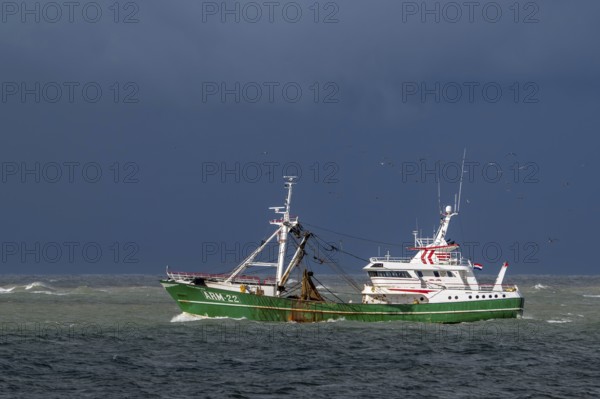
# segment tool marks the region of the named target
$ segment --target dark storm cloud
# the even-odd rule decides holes
[[[598,122],[599,27],[595,20],[600,6],[595,2],[535,2],[537,10],[521,1],[517,18],[510,2],[496,2],[503,14],[495,24],[478,12],[490,2],[479,2],[471,23],[463,5],[461,19],[453,24],[443,12],[437,24],[434,16],[408,13],[418,2],[337,2],[337,9],[321,4],[317,23],[310,2],[297,2],[304,13],[298,23],[289,23],[278,13],[271,24],[266,17],[255,23],[220,20],[220,15],[207,14],[209,2],[137,1],[136,23],[122,23],[133,9],[122,9],[116,24],[109,2],[98,2],[104,13],[96,24],[83,20],[33,23],[30,15],[23,24],[20,15],[3,15],[0,31],[1,74],[3,83],[1,159],[8,166],[42,167],[50,162],[78,162],[78,172],[89,162],[100,164],[102,179],[94,184],[83,180],[36,183],[34,176],[6,175],[2,183],[3,243],[28,244],[71,241],[100,243],[104,255],[98,262],[82,261],[36,262],[33,255],[8,255],[1,265],[6,272],[160,272],[166,263],[199,269],[203,243],[259,240],[269,230],[267,206],[278,205],[282,198],[279,181],[264,175],[255,183],[241,173],[206,175],[206,164],[235,169],[250,164],[278,163],[277,175],[288,161],[301,165],[303,177],[295,205],[307,221],[387,242],[409,241],[416,215],[427,230],[437,222],[435,182],[406,180],[406,162],[456,162],[466,145],[469,159],[480,162],[477,178],[466,184],[461,224],[452,225],[461,241],[501,242],[505,259],[519,258],[520,273],[560,272],[569,255],[570,235],[592,235],[587,213],[593,209],[596,133]],[[77,83],[74,100],[34,101],[35,95],[5,94],[23,83],[31,87],[37,82]],[[527,185],[510,167],[515,164],[536,163],[538,181]],[[483,181],[481,167],[497,161],[505,174],[499,182]],[[99,102],[86,101],[80,90],[90,81],[103,89]],[[372,244],[346,242],[345,246],[366,258],[379,250]],[[124,245],[131,242],[138,246],[137,263],[123,263]],[[502,98],[492,101],[481,93],[486,84],[502,87]],[[528,242],[539,246],[534,263],[522,263]],[[281,93],[286,84],[302,88],[297,102]],[[337,183],[324,183],[327,162],[335,164]],[[566,273],[592,273],[579,254],[580,262]],[[444,181],[445,200],[450,202],[457,185]],[[124,184],[123,179],[133,172],[128,163],[137,165],[136,182]],[[427,7],[444,9],[446,2],[427,2]],[[206,267],[219,268],[220,259],[208,259]],[[250,101],[257,86],[263,93],[257,102]],[[239,82],[239,93],[222,95],[222,88],[235,91]],[[458,102],[452,97],[458,87],[463,92]],[[338,23],[322,23],[331,14]],[[469,87],[474,88],[474,100],[468,101]],[[273,88],[273,102],[268,99],[269,87]],[[422,89],[437,92],[423,96]],[[528,16],[538,22],[523,23]]]

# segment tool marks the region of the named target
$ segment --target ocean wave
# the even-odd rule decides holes
[[[594,298],[600,298],[600,295],[598,295],[584,294],[583,297]]]
[[[44,288],[48,290],[54,290],[52,287],[48,286],[41,282],[34,282],[24,286],[25,290],[30,290],[34,288]]]
[[[565,323],[569,323],[573,321],[572,320],[566,319],[560,319],[558,320],[547,320],[548,323],[561,324]]]
[[[539,283],[538,284],[534,284],[536,285],[532,288],[539,290],[542,289],[546,289],[550,287]]]
[[[0,294],[5,294],[10,293],[17,287],[13,287],[9,288],[0,288]]]
[[[582,314],[575,314],[570,312],[566,314],[568,315],[566,316],[575,316],[573,315],[580,317],[586,317]]]

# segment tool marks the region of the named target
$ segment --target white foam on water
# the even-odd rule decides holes
[[[600,298],[600,295],[585,295],[584,293],[583,297],[594,298]]]
[[[12,292],[15,288],[16,287],[12,287],[10,288],[0,288],[0,294],[7,294]]]
[[[573,321],[572,320],[564,319],[560,319],[558,320],[547,320],[548,323],[561,324],[565,323],[569,323]]]
[[[324,322],[330,323],[343,322],[347,320],[343,317],[340,318],[336,319],[328,319]]]
[[[53,295],[62,296],[69,295],[69,293],[65,293],[49,291],[33,291],[30,293],[35,294],[40,294]]]
[[[546,286],[542,284],[539,283],[535,285],[534,288],[538,290],[542,289],[546,289],[550,287],[548,286]]]
[[[234,318],[230,317],[222,316],[211,317],[206,315],[196,315],[184,312],[173,317],[170,322],[174,323],[181,322],[189,322],[203,320],[215,320],[224,319],[240,321],[242,320],[246,320],[246,317],[238,318]]]
[[[205,319],[209,318],[206,316],[194,315],[189,313],[183,312],[182,313],[173,317],[170,322],[172,323],[196,321]]]

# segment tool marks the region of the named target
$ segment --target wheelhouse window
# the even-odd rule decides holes
[[[368,273],[370,277],[384,277],[403,278],[411,278],[410,274],[406,271],[369,271]]]
[[[450,271],[448,271],[447,274],[448,277],[454,277],[454,274]]]
[[[424,277],[423,276],[423,275],[422,271],[416,271],[417,276],[420,278]]]
[[[436,277],[440,277],[440,275],[438,271],[433,271],[434,276]]]
[[[383,267],[383,264],[381,263],[376,263],[371,266],[371,267],[375,268],[376,267]]]

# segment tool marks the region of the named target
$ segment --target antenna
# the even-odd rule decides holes
[[[284,176],[284,179],[288,180],[285,184],[285,186],[288,190],[288,192],[287,197],[285,201],[285,206],[286,210],[284,214],[284,218],[287,222],[289,219],[290,206],[291,204],[292,190],[293,186],[296,182],[297,176]]]
[[[466,149],[465,147],[463,154],[463,158],[461,168],[461,177],[459,185],[458,202],[457,207],[455,204],[455,212],[458,213],[460,208],[461,198],[462,187],[464,172],[464,166],[466,155]]]
[[[441,195],[440,180],[438,180],[438,209],[440,214],[442,214],[441,201]]]
[[[454,211],[457,212],[458,212],[457,205],[457,194],[455,194],[454,197]]]

